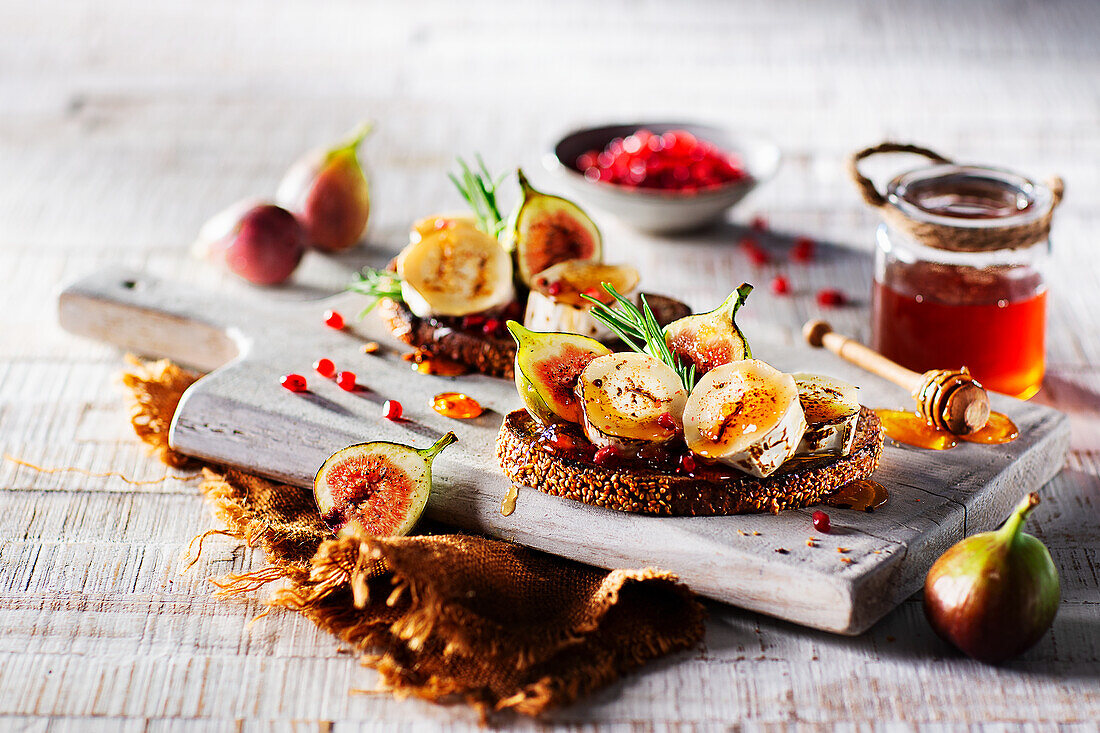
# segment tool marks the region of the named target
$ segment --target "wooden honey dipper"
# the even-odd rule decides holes
[[[905,368],[855,340],[835,332],[827,321],[815,320],[805,323],[802,333],[807,342],[812,346],[826,349],[849,362],[900,386],[909,391],[917,403],[918,413],[933,425],[957,435],[968,435],[984,427],[990,415],[990,404],[987,392],[971,375],[965,366],[958,370],[934,369],[921,374]]]

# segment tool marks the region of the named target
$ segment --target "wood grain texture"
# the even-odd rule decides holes
[[[185,254],[204,217],[242,196],[270,192],[296,154],[370,116],[380,125],[365,149],[375,184],[369,245],[333,260],[309,255],[292,285],[261,296],[292,300],[331,293],[351,266],[383,263],[403,242],[412,218],[461,205],[443,176],[454,156],[480,150],[495,168],[522,162],[539,186],[553,183],[538,171],[539,143],[577,122],[652,117],[712,120],[775,138],[786,156],[778,176],[734,213],[729,225],[670,242],[635,233],[596,213],[612,258],[633,261],[645,279],[701,308],[745,278],[761,285],[782,271],[796,291],[785,299],[759,288],[743,315],[745,329],[791,344],[802,321],[819,313],[812,296],[818,287],[841,286],[857,303],[826,315],[838,330],[866,339],[871,240],[875,219],[843,174],[845,154],[888,137],[913,140],[954,156],[1065,176],[1068,194],[1055,222],[1045,390],[1034,401],[1068,412],[1073,430],[1067,468],[1041,490],[1044,501],[1029,526],[1047,544],[1062,575],[1064,600],[1052,631],[1029,653],[999,669],[968,662],[934,637],[911,599],[859,638],[840,638],[713,603],[706,649],[667,660],[554,718],[569,730],[648,730],[832,726],[903,729],[1095,730],[1100,714],[1100,337],[1100,266],[1093,241],[1100,222],[1100,10],[1095,2],[776,2],[584,3],[416,3],[140,3],[133,0],[44,0],[0,5],[0,305],[0,450],[49,466],[75,466],[148,480],[165,474],[132,440],[114,381],[120,362],[115,348],[68,336],[56,325],[55,296],[61,284],[110,263],[257,301],[252,290]],[[259,567],[262,558],[213,539],[192,574],[179,577],[179,553],[210,522],[191,482],[131,486],[119,480],[37,472],[0,462],[0,729],[36,731],[356,731],[478,728],[470,711],[347,692],[374,686],[374,677],[308,624],[286,613],[245,626],[259,608],[254,601],[212,602],[203,577]],[[760,237],[774,263],[755,269],[734,245],[752,213],[766,213],[775,233]],[[791,234],[817,236],[822,257],[806,267],[786,263]]]

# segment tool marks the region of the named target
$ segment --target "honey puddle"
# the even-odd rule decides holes
[[[431,405],[436,412],[443,416],[458,419],[471,419],[480,416],[484,409],[476,400],[462,393],[454,392],[445,392],[436,395],[433,399]]]
[[[517,498],[518,498],[519,487],[513,483],[509,488],[501,504],[501,514],[504,516],[509,516],[514,512]]]
[[[823,499],[823,503],[840,508],[871,512],[885,504],[890,497],[887,488],[879,482],[867,479],[861,479],[847,483],[836,491]]]
[[[1004,414],[995,412],[991,413],[986,426],[977,432],[964,436],[958,436],[929,424],[918,413],[888,409],[875,409],[876,413],[882,422],[886,435],[894,441],[922,448],[936,450],[946,450],[954,447],[961,441],[989,444],[999,444],[1009,442],[1017,437],[1019,432],[1017,426]]]

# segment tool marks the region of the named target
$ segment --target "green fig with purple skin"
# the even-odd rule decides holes
[[[939,636],[972,658],[989,663],[999,663],[1020,654],[1035,644],[1051,626],[1060,602],[1059,576],[1047,549],[1038,539],[1021,531],[1023,523],[1039,501],[1037,493],[1030,493],[1018,506],[1000,529],[975,535],[958,542],[939,558],[928,573],[924,589],[924,609],[930,623]]]
[[[291,166],[280,183],[276,195],[277,201],[296,215],[305,229],[311,246],[324,251],[335,252],[346,250],[358,243],[365,233],[370,211],[369,186],[357,155],[358,148],[371,129],[371,124],[364,124],[347,140],[330,149],[312,151]]]

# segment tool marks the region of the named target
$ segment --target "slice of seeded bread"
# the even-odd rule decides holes
[[[861,412],[853,448],[848,456],[787,464],[768,478],[758,478],[745,474],[714,481],[641,467],[616,466],[604,467],[591,462],[548,453],[535,440],[543,428],[524,410],[516,410],[506,416],[497,439],[498,460],[504,473],[514,484],[535,488],[549,494],[616,510],[661,515],[686,516],[724,515],[761,512],[777,513],[782,510],[812,505],[849,482],[870,477],[878,464],[884,440],[884,433],[879,419],[871,409],[864,407]]]

